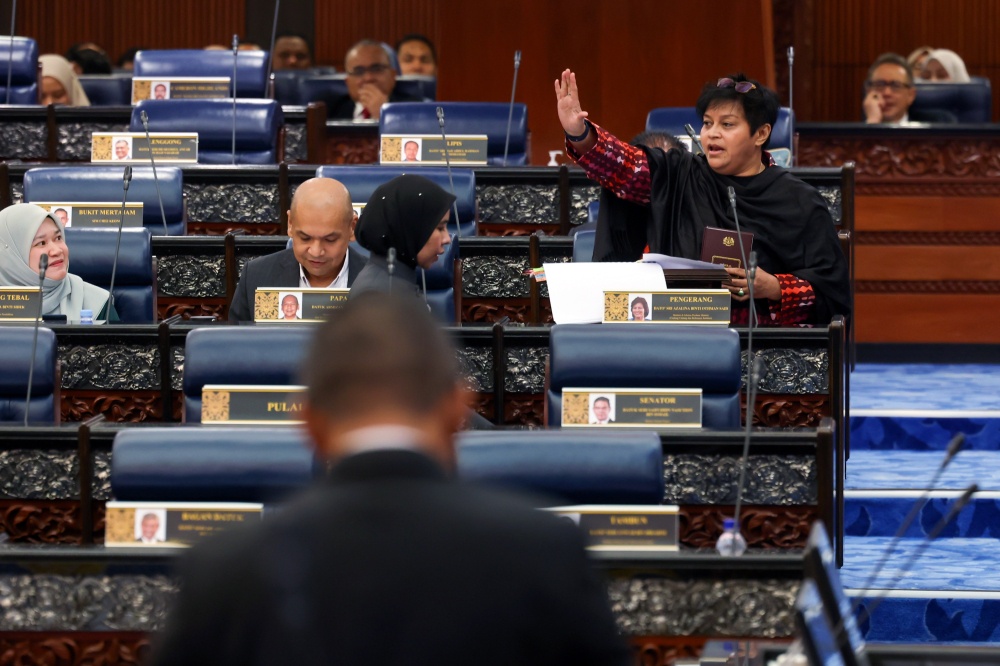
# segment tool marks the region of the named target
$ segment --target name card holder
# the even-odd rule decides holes
[[[452,166],[480,166],[487,165],[487,155],[488,139],[487,135],[449,135],[446,140],[439,135],[381,135],[380,160],[381,164],[417,166],[445,166],[449,160]],[[445,149],[447,149],[447,162],[445,156]]]
[[[92,228],[117,230],[120,218],[124,228],[141,228],[143,224],[143,203],[126,203],[123,218],[122,213],[121,202],[82,203],[76,202],[69,203],[57,202],[31,202],[51,212],[67,228]]]
[[[0,322],[34,322],[38,316],[40,302],[42,297],[40,287],[10,286],[1,286],[0,291]]]
[[[157,164],[198,164],[198,132],[182,133],[170,133],[154,132],[150,133],[148,142],[145,133],[133,133],[93,132],[92,137],[92,146],[91,161],[95,163],[146,164],[150,162],[150,154],[154,156]]]
[[[300,289],[261,287],[255,291],[254,321],[258,323],[299,323],[303,322],[314,323],[321,322],[330,316],[334,311],[344,307],[348,299],[349,289]]]
[[[304,406],[305,386],[229,385],[205,385],[202,390],[202,423],[206,425],[294,425],[302,423],[301,416]]]
[[[702,389],[685,389],[564,388],[562,392],[562,427],[639,428],[700,428],[702,424]]]
[[[666,552],[678,550],[679,510],[678,506],[612,505],[580,505],[576,506],[553,507],[546,510],[572,521],[584,532],[588,550],[647,552]]]
[[[729,326],[732,295],[727,289],[673,289],[660,292],[632,292],[604,291],[604,323],[628,322],[654,324],[712,325]]]
[[[151,77],[132,77],[132,104],[149,99],[161,100],[178,99],[213,99],[230,97],[230,77],[172,77],[167,79]]]
[[[105,547],[186,547],[194,545],[204,538],[243,524],[261,521],[263,514],[263,504],[251,503],[127,502],[121,501],[109,501],[106,505]]]

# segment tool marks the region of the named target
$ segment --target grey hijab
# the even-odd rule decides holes
[[[66,231],[57,219],[41,207],[31,204],[15,204],[0,211],[0,284],[7,286],[38,286],[38,272],[29,268],[28,261],[32,242],[41,224],[46,220],[51,220],[61,232]],[[80,277],[68,273],[64,279],[54,280],[46,277],[42,285],[43,299],[42,314],[65,314],[68,322],[77,323],[82,309],[92,309],[96,320],[108,299],[108,291],[87,283]]]

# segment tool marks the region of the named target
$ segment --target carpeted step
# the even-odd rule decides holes
[[[874,450],[944,451],[953,436],[959,432],[965,435],[964,449],[1000,451],[1000,410],[963,410],[851,409],[850,438],[852,457],[855,451]]]
[[[847,465],[846,490],[921,490],[931,481],[937,468],[943,459],[943,453],[938,451],[910,451],[888,450],[881,451],[864,450],[853,451]],[[975,481],[982,491],[1000,491],[1000,451],[962,450],[950,463],[937,485],[937,489],[948,490],[963,490]]]
[[[949,410],[994,411],[1000,409],[1000,365],[988,364],[858,364],[851,376],[851,410]]]
[[[854,537],[893,537],[923,491],[901,491],[855,490],[845,493],[845,534]],[[942,533],[942,537],[965,537],[972,538],[989,537],[1000,538],[1000,492],[979,492],[961,513]],[[947,513],[951,502],[961,495],[961,491],[934,491],[907,532],[905,537],[920,538],[928,534]]]

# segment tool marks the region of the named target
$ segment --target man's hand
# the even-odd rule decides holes
[[[873,124],[883,122],[883,115],[881,105],[882,100],[880,94],[875,90],[871,90],[864,99],[863,104],[863,108],[866,118],[866,123]]]
[[[581,109],[575,73],[567,69],[562,72],[560,79],[554,80],[557,103],[557,108],[560,121],[566,133],[574,136],[578,136],[584,133],[586,129],[584,121],[589,114]]]
[[[375,84],[366,84],[361,86],[358,92],[358,101],[369,113],[372,119],[378,119],[380,115],[381,106],[388,101],[388,95],[384,94]]]
[[[775,276],[758,267],[755,272],[754,285],[754,296],[758,299],[766,298],[773,301],[781,301],[780,283]],[[745,270],[740,268],[726,267],[725,269],[731,277],[730,282],[725,285],[731,292],[734,300],[745,301],[750,298]]]

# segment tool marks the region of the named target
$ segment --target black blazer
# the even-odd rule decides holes
[[[336,464],[329,479],[274,516],[191,550],[181,570],[181,592],[150,663],[195,665],[320,664],[409,665],[413,664],[550,665],[630,664],[629,652],[617,634],[604,589],[593,574],[578,530],[514,497],[449,480],[438,465],[420,453],[403,450],[383,450],[354,455]]]
[[[251,260],[246,266],[236,289],[228,314],[228,320],[232,322],[253,321],[254,301],[256,289],[262,287],[298,287],[300,278],[299,265],[294,255],[291,248]],[[355,279],[367,263],[367,259],[353,248],[348,246],[348,286],[353,285]]]
[[[318,100],[326,102],[328,118],[340,120],[354,120],[355,101],[348,95],[338,97]],[[424,101],[423,99],[402,94],[395,90],[393,90],[388,99],[388,103],[405,102],[420,102]]]

